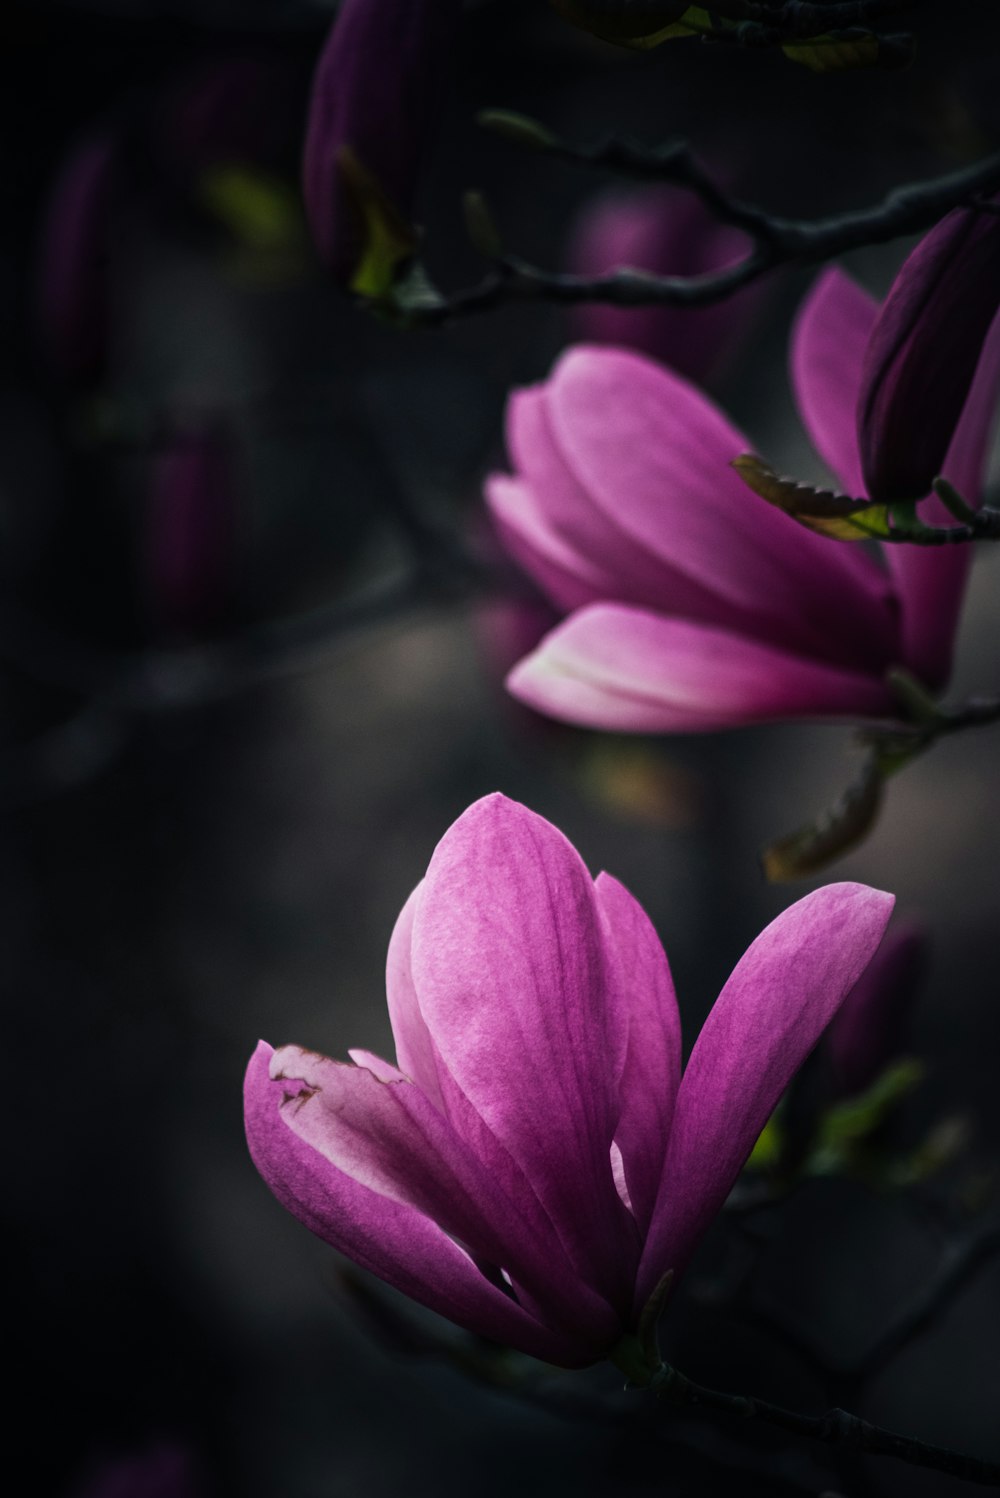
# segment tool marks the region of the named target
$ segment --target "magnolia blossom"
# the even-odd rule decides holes
[[[489,479],[487,499],[505,545],[567,618],[511,673],[507,684],[516,697],[543,713],[588,726],[625,731],[704,731],[781,718],[886,715],[896,707],[885,677],[890,667],[905,667],[934,690],[946,683],[970,557],[968,547],[919,548],[892,544],[881,561],[864,547],[820,538],[748,491],[730,465],[750,444],[705,394],[671,371],[625,351],[578,346],[565,353],[546,383],[514,393],[507,408],[507,440],[515,473]],[[864,495],[857,430],[858,395],[879,312],[878,304],[838,268],[822,273],[803,305],[793,334],[791,371],[798,408],[820,454],[848,494]],[[980,501],[1000,370],[1000,334],[993,328],[941,464],[944,473],[973,505]]]
[[[615,189],[588,200],[573,229],[567,256],[570,271],[584,277],[604,275],[623,265],[659,275],[690,276],[720,270],[744,258],[751,247],[747,236],[737,228],[720,222],[696,195],[667,185],[627,190]],[[573,309],[573,321],[582,339],[632,348],[658,359],[700,383],[723,369],[745,337],[761,301],[761,285],[755,285],[714,306],[695,308],[659,306],[625,308],[597,303],[583,303]]]
[[[245,1097],[247,1135],[254,1162],[278,1199],[320,1237],[407,1294],[473,1331],[565,1367],[581,1366],[611,1354],[632,1330],[667,1270],[680,1273],[721,1206],[782,1091],[878,948],[894,900],[889,895],[852,883],[815,890],[779,917],[752,944],[725,985],[682,1072],[678,1010],[665,954],[644,911],[622,885],[604,873],[593,881],[576,851],[553,825],[499,794],[475,803],[446,833],[399,918],[388,949],[387,990],[397,1065],[356,1050],[350,1066],[294,1046],[259,1045],[248,1070]]]

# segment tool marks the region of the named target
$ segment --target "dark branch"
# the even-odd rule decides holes
[[[674,1403],[747,1421],[756,1420],[775,1426],[797,1436],[830,1446],[859,1450],[871,1454],[891,1456],[908,1464],[946,1473],[983,1486],[1000,1487],[1000,1464],[934,1445],[884,1429],[842,1409],[832,1409],[819,1416],[804,1415],[751,1396],[729,1394],[699,1385],[673,1369],[666,1366],[653,1375],[650,1386],[657,1396]]]
[[[789,220],[729,196],[702,168],[685,144],[650,150],[628,142],[616,141],[581,151],[554,140],[542,148],[568,160],[609,169],[645,180],[673,183],[697,193],[720,221],[742,227],[751,237],[752,247],[744,259],[718,271],[694,276],[659,276],[625,267],[592,279],[544,270],[516,256],[504,255],[478,285],[442,297],[433,305],[398,306],[399,319],[409,326],[436,327],[514,301],[543,300],[563,304],[597,302],[620,306],[660,305],[695,307],[719,302],[781,266],[819,263],[852,250],[928,229],[952,209],[1000,189],[1000,153],[964,169],[894,190],[876,206],[816,220]]]

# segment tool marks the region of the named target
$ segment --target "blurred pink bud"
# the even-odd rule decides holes
[[[231,602],[235,569],[239,511],[234,454],[229,434],[218,425],[172,434],[155,456],[148,502],[145,543],[147,584],[151,610],[158,625],[171,633],[200,634],[217,623]]]
[[[909,1022],[926,962],[927,941],[922,928],[913,923],[891,931],[829,1026],[824,1043],[834,1074],[835,1083],[841,1095],[852,1096],[865,1090],[906,1047]]]
[[[82,1487],[74,1489],[72,1498],[205,1498],[206,1491],[199,1465],[188,1450],[165,1442],[151,1446],[140,1453],[107,1460]]]
[[[744,258],[751,247],[746,234],[720,222],[694,194],[668,187],[625,191],[615,190],[598,196],[585,205],[575,227],[568,254],[569,270],[588,279],[624,266],[656,274],[687,277],[720,270]],[[700,384],[722,370],[747,336],[761,301],[762,282],[718,303],[701,308],[664,307],[622,308],[597,304],[582,304],[572,312],[581,339],[632,348],[654,357]]]
[[[341,284],[356,287],[358,273],[369,256],[386,254],[391,262],[386,277],[413,245],[407,242],[418,176],[428,137],[440,103],[454,37],[461,16],[461,0],[344,0],[319,60],[314,79],[304,151],[304,197],[307,216],[320,257]],[[378,228],[373,230],[371,215],[379,216]]]
[[[278,165],[300,116],[298,70],[282,58],[234,55],[216,60],[171,80],[157,111],[158,137],[168,169],[183,177],[192,177],[212,166],[237,164]]]
[[[627,889],[604,873],[595,880],[558,829],[524,807],[495,794],[475,803],[446,833],[397,922],[388,953],[387,992],[398,1067],[357,1049],[349,1066],[296,1046],[258,1046],[245,1079],[245,1119],[252,1159],[277,1198],[317,1235],[404,1293],[481,1335],[568,1368],[610,1356],[639,1319],[667,1271],[681,1273],[728,1194],[780,1095],[880,945],[893,897],[858,884],[838,884],[815,891],[780,915],[753,943],[725,985],[681,1074],[680,1020],[666,957],[649,919]]]
[[[50,192],[39,249],[38,306],[41,337],[47,357],[55,371],[66,380],[80,382],[97,380],[104,369],[109,338],[109,265],[114,201],[119,167],[115,142],[109,133],[97,132],[80,141],[64,162]]]
[[[925,236],[903,264],[872,328],[862,372],[858,401],[858,437],[866,492],[873,498],[890,501],[919,499],[927,495],[935,478],[940,475],[989,330],[1000,305],[1000,199],[984,205],[954,209]]]

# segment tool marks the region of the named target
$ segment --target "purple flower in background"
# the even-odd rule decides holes
[[[301,126],[301,82],[297,69],[284,58],[235,54],[183,72],[168,81],[156,110],[157,143],[167,169],[182,179],[191,179],[213,166],[241,164],[276,167],[282,163],[284,150]]]
[[[186,1449],[163,1441],[139,1453],[110,1459],[100,1465],[85,1484],[73,1489],[73,1498],[204,1498],[207,1491],[199,1465]]]
[[[239,507],[232,442],[226,429],[217,424],[171,434],[155,454],[146,511],[145,564],[150,611],[160,627],[172,633],[199,635],[218,621],[231,601],[235,568]]]
[[[908,1024],[926,962],[927,942],[922,928],[914,922],[891,931],[830,1024],[823,1042],[838,1093],[849,1097],[864,1091],[906,1047]]]
[[[358,1050],[349,1066],[294,1046],[259,1045],[247,1072],[245,1099],[247,1133],[253,1160],[278,1199],[316,1234],[389,1283],[468,1329],[563,1366],[581,1366],[611,1354],[637,1320],[667,1270],[681,1272],[730,1190],[778,1097],[878,948],[893,897],[859,885],[840,883],[813,892],[780,916],[752,944],[723,988],[682,1074],[679,1017],[665,954],[647,917],[628,891],[605,873],[593,881],[575,850],[554,827],[522,806],[495,794],[476,803],[447,832],[398,920],[388,951],[387,991],[398,1067]]]
[[[513,695],[540,711],[590,727],[643,732],[705,731],[782,718],[885,715],[896,710],[884,677],[891,666],[907,668],[933,690],[946,682],[970,558],[969,548],[888,547],[883,565],[862,547],[835,543],[794,524],[747,490],[729,465],[750,444],[704,394],[672,372],[628,352],[582,346],[567,351],[545,384],[515,393],[508,406],[507,439],[515,474],[490,478],[486,496],[506,547],[568,617],[507,679]],[[862,373],[878,316],[878,305],[839,269],[822,273],[800,312],[792,342],[792,376],[799,410],[818,451],[849,494],[863,494],[856,417]],[[943,462],[943,472],[972,503],[979,503],[1000,375],[1000,334],[988,340]]]
[[[910,500],[924,497],[941,471],[990,327],[1000,307],[1000,201],[988,205],[955,209],[921,240],[901,269],[871,329],[862,368],[857,413],[861,467],[867,494],[876,500]]]
[[[387,288],[399,264],[411,255],[414,244],[410,223],[416,186],[427,138],[441,100],[453,39],[461,14],[461,0],[344,0],[318,63],[314,79],[304,152],[304,197],[307,216],[320,257],[341,284],[372,295]]]
[[[38,309],[41,337],[48,360],[61,378],[76,382],[94,381],[103,373],[109,337],[109,265],[113,210],[119,169],[115,141],[110,133],[96,132],[80,141],[65,160],[50,192],[39,249]]]
[[[621,265],[660,275],[692,276],[719,270],[744,258],[750,247],[748,237],[733,226],[722,224],[694,194],[667,187],[605,193],[588,201],[576,223],[567,256],[570,271],[585,278],[607,274]],[[699,308],[667,307],[626,308],[583,303],[572,312],[581,339],[632,348],[658,359],[694,381],[703,382],[722,368],[744,339],[760,303],[761,289],[759,283],[716,305]]]

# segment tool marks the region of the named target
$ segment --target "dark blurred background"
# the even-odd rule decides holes
[[[350,1044],[390,1051],[382,967],[393,921],[444,829],[471,800],[496,788],[530,804],[639,896],[668,946],[690,1041],[731,966],[761,926],[807,887],[767,888],[756,850],[834,798],[853,772],[846,730],[786,726],[650,746],[552,728],[503,700],[495,609],[444,583],[407,609],[391,604],[413,555],[451,535],[481,547],[480,479],[503,460],[501,411],[509,387],[542,377],[575,326],[555,309],[521,306],[431,334],[383,328],[329,285],[312,259],[298,204],[298,160],[310,72],[334,7],[319,0],[26,0],[0,27],[0,308],[0,909],[13,1137],[5,1202],[12,1374],[23,1395],[13,1439],[30,1430],[31,1491],[63,1498],[332,1498],[392,1494],[746,1493],[953,1494],[949,1480],[677,1420],[678,1448],[644,1428],[534,1409],[372,1335],[338,1285],[335,1257],[278,1207],[252,1169],[241,1134],[240,1074],[258,1036],[342,1055]],[[995,730],[955,737],[900,777],[873,838],[829,875],[885,886],[928,925],[933,949],[912,1036],[928,1075],[891,1124],[902,1150],[957,1114],[969,1121],[961,1153],[912,1196],[848,1180],[812,1181],[778,1211],[719,1223],[666,1323],[667,1349],[692,1376],[815,1409],[839,1396],[779,1329],[790,1325],[830,1363],[856,1358],[939,1266],[944,1233],[988,1220],[1000,1125],[996,940],[999,807]],[[480,0],[469,17],[423,200],[429,267],[445,287],[470,282],[480,269],[462,228],[461,192],[484,189],[509,246],[547,266],[564,263],[574,216],[602,179],[525,153],[474,128],[475,110],[499,104],[539,117],[580,142],[617,130],[653,142],[684,135],[751,199],[803,216],[873,202],[894,184],[957,166],[998,145],[995,7],[925,3],[916,14],[919,55],[911,70],[817,77],[775,55],[675,43],[649,55],[614,51],[567,28],[538,0]],[[997,1457],[999,1269],[994,1261],[858,1399],[870,1418]],[[112,152],[94,352],[61,361],[43,301],[47,226],[66,171],[87,149]],[[811,275],[785,273],[715,392],[783,470],[821,477],[796,425],[783,369],[789,318]],[[956,696],[1000,684],[998,562],[979,555],[960,642]],[[214,466],[196,559],[162,507],[172,465],[208,442]],[[881,294],[906,245],[857,254],[849,268]],[[553,1377],[556,1391],[614,1392],[614,1374]]]

